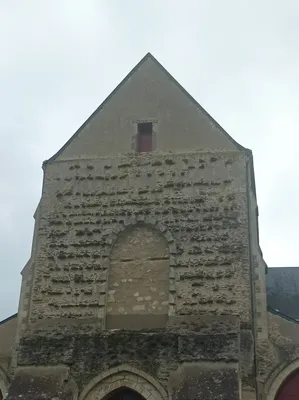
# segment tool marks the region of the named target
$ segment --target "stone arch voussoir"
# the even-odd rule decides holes
[[[110,253],[120,233],[135,226],[139,225],[143,225],[151,227],[161,233],[167,242],[169,247],[169,251],[170,255],[175,256],[177,252],[175,241],[171,233],[164,224],[160,223],[156,218],[141,215],[135,216],[127,217],[122,225],[120,225],[116,228],[107,236],[106,243],[110,245],[110,249],[109,253]]]
[[[79,400],[101,400],[114,391],[123,387],[131,389],[137,392],[147,400],[167,400],[168,395],[163,386],[147,373],[134,367],[127,365],[123,365],[118,367],[110,369],[93,378],[82,391],[79,397]]]
[[[296,359],[290,362],[279,365],[270,375],[267,381],[265,386],[266,396],[266,400],[274,400],[277,393],[279,389],[283,383],[287,378],[290,375],[299,368],[299,358]]]

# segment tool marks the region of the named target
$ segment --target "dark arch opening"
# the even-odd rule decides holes
[[[145,398],[135,391],[131,389],[124,387],[119,389],[118,389],[110,393],[105,398],[105,400],[145,400]]]
[[[0,400],[3,400],[3,395],[1,389],[0,390]]]
[[[297,369],[291,374],[287,377],[280,387],[276,395],[275,400],[299,400],[299,369]]]

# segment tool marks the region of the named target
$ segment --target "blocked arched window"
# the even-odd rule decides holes
[[[138,225],[129,228],[120,234],[112,249],[110,257],[110,265],[108,273],[108,287],[106,317],[106,329],[131,329],[154,328],[164,327],[167,321],[168,315],[169,291],[169,250],[167,241],[161,233],[151,227],[144,225]]]
[[[299,370],[296,370],[291,374],[287,377],[280,387],[276,395],[275,400],[294,400],[299,399]]]

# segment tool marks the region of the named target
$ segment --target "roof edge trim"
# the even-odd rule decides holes
[[[12,319],[17,317],[18,313],[16,313],[12,315],[1,321],[0,320],[0,325],[1,325],[7,322]]]
[[[281,317],[282,317],[282,318],[294,323],[299,324],[299,320],[297,320],[285,314],[280,312],[281,311],[276,311],[276,310],[268,306],[267,309],[269,312],[275,315],[277,315]]]

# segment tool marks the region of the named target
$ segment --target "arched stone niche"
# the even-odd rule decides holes
[[[298,388],[297,389],[296,393],[299,399],[299,359],[297,359],[286,365],[281,365],[272,373],[267,382],[265,386],[266,393],[266,400],[279,400],[291,398],[295,398],[289,395],[294,392],[294,388]]]
[[[149,375],[142,371],[128,365],[125,365],[110,369],[100,374],[91,380],[81,393],[78,400],[104,400],[109,399],[110,395],[119,390],[126,389],[130,389],[139,394],[145,399],[156,400],[166,400],[168,397],[167,393],[161,384]]]
[[[168,242],[162,233],[150,225],[142,224],[136,224],[120,232],[111,250],[110,257],[110,263],[108,271],[108,283],[106,305],[106,329],[128,329],[159,328],[165,326],[168,318],[169,310],[169,281],[170,277],[169,262],[169,247]]]

